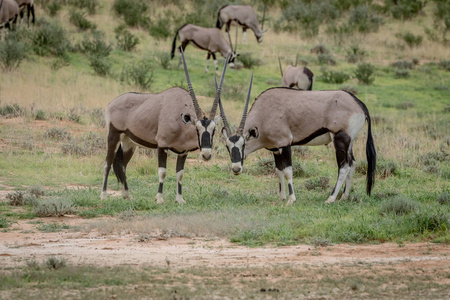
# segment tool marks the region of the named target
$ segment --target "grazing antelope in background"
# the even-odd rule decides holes
[[[303,91],[286,88],[270,88],[259,95],[255,100],[248,114],[247,111],[251,87],[251,83],[249,90],[241,122],[236,132],[232,134],[229,126],[220,99],[219,104],[224,127],[222,132],[226,139],[226,146],[230,154],[233,174],[238,175],[242,172],[244,159],[251,153],[261,148],[265,148],[273,152],[276,169],[279,179],[280,200],[285,200],[284,176],[288,180],[289,197],[288,206],[296,201],[293,185],[293,176],[291,150],[291,146],[300,145],[314,146],[327,144],[332,141],[335,148],[338,167],[338,177],[334,188],[326,203],[334,202],[345,180],[345,190],[340,200],[346,199],[349,194],[356,163],[352,151],[354,140],[366,121],[368,122],[368,134],[366,144],[366,155],[368,163],[366,191],[369,196],[375,179],[376,153],[371,131],[371,121],[368,110],[364,103],[350,93],[342,91]]]
[[[117,178],[123,185],[123,195],[125,199],[129,197],[128,187],[126,177],[126,167],[133,155],[137,146],[157,149],[158,161],[159,186],[155,201],[163,203],[163,184],[166,174],[166,162],[169,149],[178,155],[176,165],[177,191],[176,202],[181,203],[185,202],[182,196],[182,186],[181,182],[184,170],[184,166],[188,153],[200,148],[201,156],[204,160],[209,160],[212,156],[212,147],[216,124],[220,121],[220,116],[215,117],[227,65],[226,60],[219,86],[216,90],[216,95],[210,112],[209,117],[201,110],[192,87],[183,53],[181,51],[189,91],[179,87],[174,87],[157,94],[149,94],[127,93],[116,98],[107,107],[105,113],[108,134],[107,141],[107,154],[104,167],[103,187],[101,195],[102,200],[107,197],[107,179],[112,165]]]
[[[205,72],[208,72],[210,56],[212,56],[215,64],[216,72],[218,69],[218,64],[215,53],[218,52],[225,58],[230,54],[229,64],[230,68],[234,66],[234,62],[237,55],[231,44],[228,44],[220,30],[216,28],[206,28],[190,24],[185,24],[179,28],[173,40],[171,54],[171,59],[174,59],[177,37],[180,36],[181,45],[179,49],[184,51],[188,44],[192,43],[199,48],[208,52]]]
[[[19,16],[19,7],[17,3],[13,0],[0,0],[0,31],[3,26],[5,29],[5,34],[7,29],[11,29],[11,25],[10,22],[11,22],[16,25],[18,14]],[[0,32],[0,39],[1,37],[1,30]]]
[[[297,67],[297,59],[295,65],[295,66],[290,65],[286,67],[284,74],[283,72],[280,57],[279,60],[279,65],[282,78],[282,87],[296,88],[302,90],[312,90],[312,86],[314,81],[314,75],[312,71],[306,67]]]
[[[25,7],[27,10],[27,24],[29,28],[30,22],[30,13],[32,17],[32,23],[34,26],[35,22],[35,17],[34,4],[34,0],[15,0],[18,5],[19,5],[20,11],[20,26],[23,22]]]
[[[244,5],[224,5],[219,9],[217,18],[216,27],[220,29],[226,24],[225,30],[229,36],[230,25],[233,21],[242,26],[243,30],[243,42],[245,45],[246,31],[249,27],[253,31],[258,42],[258,43],[262,43],[264,33],[267,32],[260,29],[258,20],[255,12],[252,6]],[[262,27],[264,23],[264,19],[262,20]]]

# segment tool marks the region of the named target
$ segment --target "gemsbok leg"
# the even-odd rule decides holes
[[[280,196],[281,201],[286,199],[284,184],[284,177],[286,177],[288,184],[289,196],[289,200],[286,205],[292,205],[296,200],[293,185],[293,179],[292,158],[291,147],[287,146],[279,149],[279,150],[274,152],[274,156],[277,173],[279,178]]]
[[[134,154],[135,150],[137,147],[135,143],[133,143],[129,137],[123,134],[121,144],[123,160],[123,167],[122,165],[124,175],[123,178],[123,196],[124,198],[128,198],[130,197],[126,177],[126,169],[127,165],[131,159]]]
[[[155,198],[155,199],[158,204],[160,204],[164,202],[163,195],[163,186],[164,180],[166,176],[167,170],[166,168],[167,164],[167,155],[168,149],[159,148],[157,149],[158,157],[158,165],[159,185],[157,194]]]
[[[182,196],[182,179],[184,172],[184,167],[187,156],[187,152],[186,154],[179,154],[177,158],[176,167],[177,190],[177,192],[176,201],[181,204],[182,203],[186,203]]]
[[[332,203],[335,201],[338,194],[343,184],[350,172],[352,168],[353,163],[351,155],[351,150],[350,146],[352,141],[349,135],[343,131],[340,131],[334,135],[333,140],[334,145],[336,153],[336,158],[338,166],[338,176],[337,181],[333,190],[326,203]]]
[[[108,176],[111,169],[111,167],[115,159],[117,148],[120,142],[120,134],[116,132],[112,129],[110,129],[109,131],[108,129],[107,150],[107,154],[104,165],[104,169],[103,184],[102,188],[101,199],[103,200],[107,198],[107,186]]]

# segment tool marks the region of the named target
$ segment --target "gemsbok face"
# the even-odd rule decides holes
[[[345,180],[345,187],[341,200],[348,197],[356,164],[352,150],[353,143],[358,133],[367,121],[368,125],[368,132],[366,144],[366,155],[368,163],[366,192],[369,196],[375,180],[376,154],[371,131],[371,121],[367,107],[351,93],[340,91],[304,91],[286,88],[271,88],[258,95],[247,116],[247,111],[250,94],[250,87],[241,123],[235,134],[231,133],[221,102],[219,104],[224,124],[222,131],[226,139],[226,144],[232,163],[232,172],[237,175],[242,172],[244,159],[251,153],[262,148],[267,149],[273,153],[279,181],[280,200],[285,200],[284,177],[288,182],[289,197],[288,206],[296,201],[293,183],[293,178],[291,146],[302,145],[313,146],[324,145],[333,142],[335,148],[338,167],[338,177],[334,188],[326,203],[334,202]]]
[[[123,184],[123,198],[128,198],[129,194],[126,176],[126,167],[133,155],[137,146],[157,149],[158,163],[159,187],[155,198],[158,204],[163,202],[163,184],[166,174],[167,156],[169,150],[178,155],[176,165],[177,191],[176,202],[183,203],[181,180],[184,172],[184,166],[188,152],[200,149],[200,155],[205,160],[209,160],[212,156],[212,147],[216,124],[220,121],[220,116],[215,117],[228,61],[226,61],[209,117],[201,110],[192,87],[184,56],[182,51],[183,64],[189,91],[179,87],[174,87],[157,94],[149,94],[127,93],[116,98],[106,107],[105,116],[108,135],[107,140],[107,153],[104,168],[103,186],[101,196],[102,200],[107,197],[107,182],[109,173],[112,166],[119,182]]]
[[[235,58],[237,57],[236,50],[232,50],[231,40],[229,45],[227,41],[226,41],[221,31],[216,28],[206,28],[190,24],[185,24],[179,28],[173,40],[171,54],[171,59],[174,59],[177,39],[178,35],[181,42],[181,46],[179,46],[180,52],[185,50],[185,49],[189,43],[193,43],[197,47],[208,52],[205,72],[209,72],[209,60],[211,56],[213,57],[215,68],[218,72],[218,64],[215,53],[218,52],[225,58],[229,57],[229,66],[234,67]],[[180,64],[181,62],[181,56],[180,58]]]

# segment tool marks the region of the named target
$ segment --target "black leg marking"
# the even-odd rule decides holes
[[[291,183],[288,183],[289,195],[295,194],[294,193],[293,188]]]
[[[162,195],[163,191],[163,182],[160,182],[159,185],[158,189],[158,193],[161,193]]]
[[[166,168],[167,162],[167,150],[165,149],[159,148],[157,149],[158,161],[158,167],[161,168]]]

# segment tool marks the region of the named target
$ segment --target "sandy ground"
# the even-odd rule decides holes
[[[359,263],[388,264],[399,271],[404,268],[420,268],[431,271],[436,268],[450,270],[450,247],[446,245],[423,243],[407,244],[401,245],[390,243],[370,245],[357,245],[343,244],[318,247],[307,245],[251,248],[234,244],[222,239],[188,238],[165,238],[157,233],[143,237],[136,233],[116,234],[104,234],[95,229],[87,229],[90,222],[98,222],[98,219],[83,219],[76,216],[67,216],[60,218],[46,218],[41,220],[46,223],[55,222],[84,229],[77,232],[72,229],[56,232],[44,233],[36,229],[37,224],[30,224],[30,220],[19,221],[12,226],[10,231],[0,233],[0,265],[3,267],[23,265],[27,260],[35,259],[40,262],[52,256],[63,257],[69,262],[76,265],[87,264],[102,266],[114,266],[123,265],[165,267],[169,265],[173,268],[204,267],[253,267],[288,266],[292,267],[313,266],[346,266]]]

